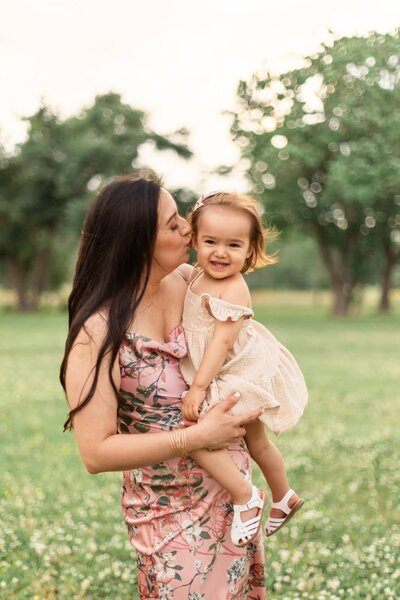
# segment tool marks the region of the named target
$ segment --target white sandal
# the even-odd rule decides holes
[[[254,540],[258,533],[261,525],[262,514],[266,503],[266,493],[252,485],[252,495],[250,499],[246,504],[240,505],[233,504],[234,513],[231,531],[231,539],[234,545],[240,547],[244,546]],[[257,516],[245,521],[241,521],[241,513],[252,508],[258,508],[259,510]]]
[[[273,517],[269,516],[265,526],[265,531],[267,538],[275,533],[289,521],[292,517],[303,505],[305,501],[300,497],[293,506],[289,508],[288,502],[293,495],[296,493],[290,488],[280,502],[271,502],[271,509],[273,508],[278,509],[284,512],[286,516],[281,518]]]

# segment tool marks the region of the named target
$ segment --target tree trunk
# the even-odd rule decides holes
[[[31,278],[31,286],[30,284],[32,299],[32,304],[35,308],[31,309],[36,311],[39,307],[40,299],[45,287],[47,277],[47,273],[51,252],[48,246],[38,252],[35,258],[33,270]]]
[[[347,316],[350,307],[353,291],[356,281],[353,281],[349,273],[347,261],[350,251],[351,239],[345,249],[341,254],[340,260],[335,260],[332,250],[320,226],[316,225],[315,228],[320,253],[322,261],[328,273],[331,291],[333,295],[332,312],[333,315],[343,317]]]
[[[390,299],[391,279],[392,271],[395,265],[389,263],[387,261],[383,270],[381,281],[381,295],[379,305],[379,312],[387,315],[390,311]]]
[[[38,311],[40,299],[46,281],[47,269],[50,257],[50,248],[46,247],[39,251],[35,257],[31,272],[27,272],[19,258],[15,256],[9,258],[8,263],[12,283],[17,295],[17,310],[22,312],[29,311]]]
[[[341,280],[336,282],[334,286],[330,286],[333,292],[333,300],[332,311],[335,316],[344,317],[348,315],[349,310],[352,298],[352,294],[354,286],[348,282]]]
[[[13,256],[8,259],[8,263],[11,280],[13,286],[16,292],[17,296],[17,305],[16,307],[18,311],[25,311],[30,310],[30,305],[29,296],[26,289],[25,280],[26,278],[21,264],[17,257]]]
[[[385,262],[381,279],[381,295],[378,309],[381,314],[388,314],[390,311],[390,298],[391,282],[394,269],[400,262],[400,255],[394,252],[390,245],[384,245]]]

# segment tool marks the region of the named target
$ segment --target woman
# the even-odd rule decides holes
[[[244,425],[260,415],[259,409],[239,418],[227,414],[237,399],[229,397],[197,424],[183,429],[181,419],[181,394],[187,388],[179,370],[179,359],[185,355],[186,347],[181,322],[183,303],[191,268],[186,264],[190,245],[190,228],[179,214],[172,196],[156,181],[128,175],[114,180],[103,188],[91,205],[86,216],[69,306],[69,330],[60,377],[71,409],[65,428],[73,428],[82,459],[89,472],[124,471],[122,505],[131,543],[137,551],[137,569],[140,597],[175,600],[264,598],[263,546],[260,538],[244,548],[237,548],[230,543],[229,531],[232,515],[229,495],[189,457],[191,451],[201,448],[229,448],[232,458],[243,473],[251,471],[249,456],[243,440]]]

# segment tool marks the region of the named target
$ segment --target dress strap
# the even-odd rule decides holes
[[[177,272],[180,276],[185,282],[186,284],[188,283],[188,279],[187,278],[178,267],[176,270]]]
[[[199,277],[203,272],[203,271],[204,270],[199,267],[194,267],[191,275],[189,281],[189,286],[191,287],[192,285]]]

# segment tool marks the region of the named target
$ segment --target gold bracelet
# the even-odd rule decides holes
[[[174,453],[181,457],[185,457],[187,453],[186,446],[186,432],[182,429],[178,429],[170,432],[169,437],[170,446]]]
[[[185,457],[187,454],[187,447],[186,430],[184,429],[177,429],[179,430],[175,430],[176,438],[176,445],[178,456]]]
[[[183,457],[187,456],[187,446],[186,429],[177,429],[169,432],[169,440],[170,446],[173,452],[179,456]]]

